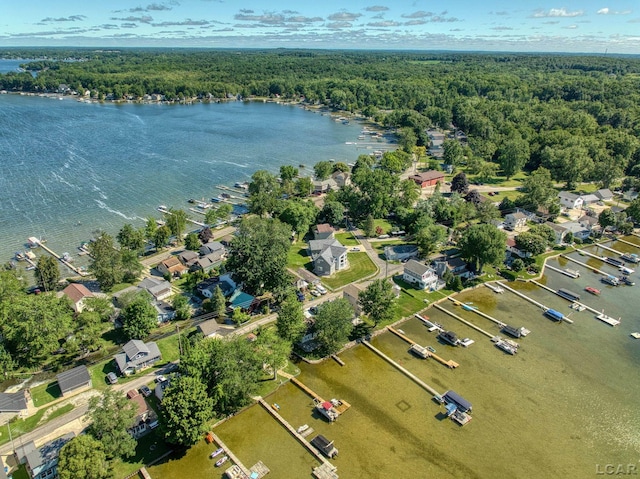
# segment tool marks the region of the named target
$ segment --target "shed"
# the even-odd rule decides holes
[[[91,377],[86,366],[81,365],[57,375],[57,381],[63,396],[65,396],[77,390],[91,387],[92,385]]]

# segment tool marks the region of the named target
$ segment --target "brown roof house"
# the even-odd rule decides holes
[[[409,179],[414,181],[417,185],[423,188],[431,186],[435,186],[439,182],[444,182],[445,176],[443,172],[435,170],[431,170],[424,172],[410,176]]]
[[[188,268],[184,265],[182,263],[178,257],[171,257],[159,263],[155,268],[164,276],[178,277],[188,271]]]
[[[91,377],[86,366],[82,365],[66,371],[65,371],[57,375],[57,381],[63,397],[92,387]]]
[[[353,308],[356,316],[358,316],[362,313],[362,309],[359,303],[359,293],[364,290],[360,285],[353,283],[349,283],[343,290],[343,298],[349,302]]]
[[[136,415],[134,419],[133,424],[128,430],[129,434],[136,438],[138,438],[146,434],[158,425],[156,412],[151,408],[150,408],[143,395],[139,394],[137,390],[134,389],[127,392],[127,397],[135,406]]]
[[[85,298],[89,298],[94,297],[93,293],[82,284],[75,283],[71,283],[61,292],[70,299],[72,303],[72,307],[76,313],[80,313],[84,308],[84,302]]]
[[[336,238],[329,238],[322,240],[313,240],[309,241],[309,251],[313,261],[314,273],[319,276],[327,276],[344,269],[348,268],[347,250]]]
[[[129,375],[143,369],[150,367],[157,362],[161,360],[161,354],[156,343],[152,342],[145,343],[140,340],[131,340],[123,346],[123,352],[118,354],[114,357],[119,370],[124,375]]]
[[[335,230],[330,224],[325,223],[316,225],[313,229],[314,240],[323,240],[329,238],[333,238]]]

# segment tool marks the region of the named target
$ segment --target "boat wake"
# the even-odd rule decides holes
[[[109,212],[117,215],[127,220],[133,220],[137,218],[137,216],[134,216],[130,217],[120,211],[111,208],[102,201],[97,199],[93,199],[98,205],[101,209],[104,209]]]

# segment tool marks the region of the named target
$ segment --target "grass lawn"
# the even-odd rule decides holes
[[[57,380],[49,383],[40,385],[35,387],[30,390],[34,406],[39,407],[61,397],[62,396],[61,391],[58,385]]]
[[[307,245],[304,241],[295,241],[291,246],[289,250],[288,257],[287,266],[293,269],[296,269],[300,267],[307,268],[307,265],[311,263],[311,258],[308,254]]]
[[[489,197],[492,202],[501,202],[505,198],[509,198],[510,200],[514,200],[522,195],[521,191],[512,190],[508,191],[497,191],[495,195]],[[484,192],[481,194],[486,195]]]
[[[22,464],[12,473],[11,477],[14,479],[30,479],[31,477],[27,471],[26,468],[26,464]]]
[[[348,253],[349,268],[343,271],[337,273],[333,276],[329,278],[323,279],[323,283],[333,289],[339,288],[348,284],[359,280],[377,272],[377,268],[365,252],[360,252],[358,253]]]
[[[176,334],[161,339],[156,342],[161,353],[162,357],[162,363],[166,363],[174,361],[179,359],[179,346],[178,335]],[[186,341],[187,335],[182,335],[181,341]],[[185,332],[188,334],[188,331]]]
[[[120,283],[115,285],[114,285],[112,289],[110,291],[111,294],[113,294],[123,290],[134,285],[131,283]]]
[[[125,477],[135,472],[143,466],[158,458],[169,451],[169,447],[164,441],[158,428],[139,439],[136,448],[135,456],[129,459],[124,460],[120,459],[116,460],[113,464],[112,477],[117,478]]]
[[[344,246],[357,246],[360,244],[357,239],[355,239],[352,233],[348,232],[344,232],[342,233],[338,233],[334,234],[334,237]]]
[[[374,230],[378,230],[377,229],[379,226],[383,232],[379,234],[390,234],[395,228],[390,222],[384,219],[375,219],[374,222]]]
[[[392,279],[397,285],[401,287],[401,293],[396,304],[394,321],[412,315],[428,306],[432,302],[440,299],[452,293],[452,291],[446,290],[431,292],[416,289],[410,284],[402,280],[402,276],[397,276]],[[426,299],[429,303],[425,302]]]

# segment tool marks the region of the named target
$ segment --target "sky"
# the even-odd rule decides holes
[[[308,48],[555,52],[615,53],[640,54],[640,1],[614,0],[510,0],[452,0],[445,2],[430,0],[333,0],[307,1],[273,0],[269,2],[256,0],[158,0],[154,1],[120,0],[66,0],[61,2],[30,0],[12,3],[10,8],[4,8],[0,20],[0,46],[165,47],[246,48]]]

